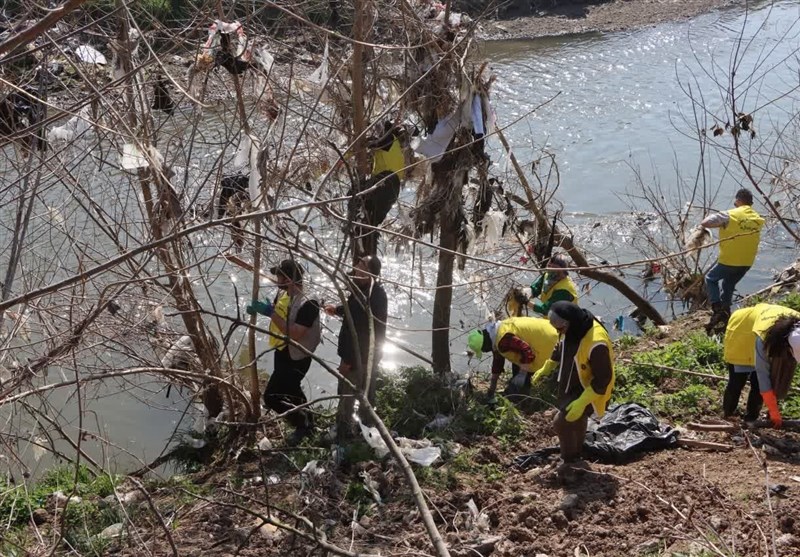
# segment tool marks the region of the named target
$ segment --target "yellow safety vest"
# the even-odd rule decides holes
[[[764,340],[768,330],[780,317],[787,316],[800,317],[800,313],[784,306],[763,303],[750,307],[740,309],[732,313],[727,326],[724,341],[724,359],[726,363],[751,367],[755,365],[755,350],[756,336]]]
[[[599,322],[594,321],[593,327],[585,334],[580,343],[575,356],[575,365],[577,366],[578,374],[581,385],[585,388],[590,385],[593,378],[590,362],[590,355],[593,348],[599,345],[605,345],[608,349],[612,372],[611,373],[611,379],[602,397],[593,403],[593,406],[596,414],[601,417],[604,415],[608,401],[610,400],[615,382],[614,361],[613,347],[607,331]]]
[[[404,179],[405,158],[399,140],[396,137],[388,150],[377,149],[373,155],[373,169],[372,176],[388,171],[396,173],[400,180]]]
[[[558,333],[546,318],[523,317],[515,317],[502,320],[496,334],[494,349],[505,358],[515,364],[520,365],[519,353],[513,352],[500,352],[497,345],[506,334],[510,333],[518,337],[530,345],[534,353],[534,360],[531,364],[531,369],[535,371],[541,368],[551,356],[559,338]]]
[[[280,350],[287,344],[284,339],[285,333],[279,329],[271,319],[269,329],[270,334],[269,343],[270,347]],[[280,294],[274,309],[275,314],[282,318],[286,322],[289,311],[290,297],[288,293],[283,290]]]
[[[752,266],[756,256],[760,239],[760,233],[765,221],[751,206],[742,206],[728,211],[729,221],[725,227],[720,229],[719,235],[721,240],[719,258],[719,263],[731,266],[743,266],[748,267]]]
[[[539,297],[542,303],[547,302],[556,290],[567,290],[573,297],[572,302],[578,304],[578,294],[575,285],[569,276],[567,276],[556,283],[547,291],[541,293]]]

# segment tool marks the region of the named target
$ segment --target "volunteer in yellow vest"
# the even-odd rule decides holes
[[[735,208],[727,211],[708,215],[699,226],[703,228],[719,228],[719,254],[717,264],[706,274],[705,281],[708,295],[712,308],[712,316],[706,327],[708,333],[725,324],[730,316],[730,311],[735,287],[751,267],[757,254],[761,231],[765,221],[752,207],[753,197],[750,191],[744,188],[737,191],[734,202]]]
[[[355,251],[358,257],[377,255],[378,232],[372,228],[358,226],[358,222],[374,227],[379,227],[383,222],[398,198],[404,176],[405,160],[401,142],[405,132],[401,126],[395,126],[388,120],[384,126],[383,135],[367,144],[372,151],[373,167],[369,178],[360,182],[358,189],[349,191],[348,196],[375,187],[370,193],[351,198],[348,208],[350,221],[355,224],[352,230]]]
[[[311,366],[313,354],[321,339],[320,307],[318,301],[307,297],[303,290],[304,269],[293,259],[286,259],[270,270],[280,291],[273,302],[254,300],[245,308],[248,315],[260,314],[270,318],[270,345],[274,350],[274,368],[263,394],[264,405],[280,415],[284,415],[287,422],[295,428],[288,440],[289,445],[297,445],[306,437],[313,433],[313,413],[305,406],[307,399],[301,384]],[[293,343],[287,343],[286,338],[292,339]]]
[[[729,380],[723,396],[723,408],[726,418],[735,415],[742,389],[749,378],[750,388],[744,421],[751,422],[758,420],[763,401],[767,406],[770,419],[774,427],[780,428],[782,420],[777,401],[787,396],[797,363],[800,359],[800,313],[784,306],[768,304],[757,304],[756,306],[739,309],[732,314],[727,325],[724,342],[724,360],[728,364]]]
[[[478,329],[471,331],[468,337],[468,346],[479,359],[483,352],[492,352],[493,357],[491,383],[488,394],[490,399],[494,396],[500,375],[503,371],[506,358],[519,370],[512,376],[505,393],[517,393],[530,384],[532,371],[540,368],[547,361],[558,341],[558,334],[546,318],[514,317],[491,323],[482,330]]]
[[[552,304],[558,301],[564,301],[578,303],[578,295],[577,290],[567,271],[569,265],[567,259],[561,254],[553,256],[550,260],[546,273],[531,284],[531,293],[533,298],[539,297],[540,302],[530,304],[534,311],[542,315],[547,315]]]
[[[589,311],[569,302],[560,301],[553,304],[548,315],[549,321],[563,339],[556,347],[550,359],[534,374],[533,383],[538,383],[558,368],[557,406],[559,410],[554,420],[554,429],[559,439],[562,464],[559,468],[559,476],[564,480],[569,480],[577,469],[588,467],[580,459],[589,417],[593,413],[603,417],[614,386],[613,350],[611,341],[606,329]]]

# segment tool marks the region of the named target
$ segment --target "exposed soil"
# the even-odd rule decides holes
[[[558,444],[551,430],[552,411],[525,414],[523,436],[505,444],[490,435],[456,438],[470,459],[449,456],[428,469],[415,468],[435,521],[454,557],[502,557],[664,555],[800,556],[800,433],[771,431],[765,434],[783,444],[783,452],[761,443],[759,437],[748,433],[682,432],[681,436],[731,445],[730,452],[678,449],[645,454],[635,461],[618,465],[591,463],[592,469],[567,486],[560,483],[555,474],[555,457],[540,467],[522,473],[513,465],[514,457]],[[317,453],[323,471],[316,475],[303,474],[279,449],[260,458],[246,452],[240,463],[192,476],[201,494],[192,495],[182,487],[151,488],[152,497],[165,520],[179,556],[286,556],[329,555],[310,539],[263,524],[259,516],[268,516],[356,555],[427,556],[435,554],[401,470],[390,458],[334,467],[326,447]],[[143,543],[154,555],[174,554],[163,528],[140,501],[139,510],[127,509],[137,527],[122,542],[113,541],[105,553],[139,557]],[[626,356],[662,346],[701,326],[709,314],[701,311],[662,329],[662,338],[647,337],[628,350]],[[376,505],[368,493],[359,489],[366,476],[380,495],[381,503]],[[472,518],[468,505],[471,499],[486,518],[483,527]],[[698,416],[695,421],[717,421],[718,416]],[[270,439],[279,439],[278,429],[272,429]]]
[[[718,549],[726,555],[770,555],[773,542],[780,556],[800,555],[800,467],[796,460],[749,447],[741,436],[732,440],[728,434],[708,434],[705,438],[738,445],[729,453],[677,450],[648,454],[636,462],[616,466],[592,464],[592,471],[568,487],[560,486],[550,465],[521,474],[510,467],[514,455],[554,443],[547,415],[530,415],[525,439],[513,447],[504,447],[490,437],[476,440],[475,466],[493,463],[506,472],[501,480],[488,480],[479,474],[460,473],[446,485],[423,484],[434,517],[454,556],[477,555],[469,550],[478,540],[495,539],[493,557],[584,555],[597,556],[683,554],[698,555]],[[213,488],[209,498],[221,503],[236,501],[266,515],[266,493],[277,508],[294,508],[326,533],[328,542],[351,551],[387,555],[429,555],[434,553],[399,469],[389,461],[362,463],[348,471],[326,472],[314,479],[290,476],[265,491],[263,486],[231,488],[232,469],[215,475],[205,483]],[[181,555],[230,556],[260,521],[251,513],[198,501],[179,510],[173,537]],[[260,529],[251,536],[239,555],[311,555],[314,544],[284,532]],[[345,496],[346,485],[365,471],[376,481],[384,503],[373,507],[353,525],[354,506]],[[139,533],[145,539],[154,535],[150,542],[155,555],[167,554],[169,548],[157,529],[143,525]],[[471,498],[488,517],[488,530],[472,526],[467,505]],[[260,468],[252,463],[234,471],[241,478],[261,476]],[[788,486],[783,496],[766,495],[768,483]],[[272,515],[296,526],[284,513]],[[766,462],[768,481],[761,463]]]
[[[683,20],[730,5],[735,4],[737,0],[613,0],[609,2],[595,4],[584,2],[556,2],[554,7],[542,9],[531,15],[512,19],[497,19],[484,22],[481,27],[480,33],[482,37],[491,40],[526,39],[547,36],[578,34],[592,32],[608,32],[630,30],[672,21]]]

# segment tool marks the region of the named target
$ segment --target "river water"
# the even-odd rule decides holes
[[[594,261],[630,261],[643,257],[634,247],[642,226],[650,226],[649,207],[640,203],[634,215],[626,192],[637,192],[636,168],[645,183],[660,184],[666,200],[680,209],[684,189],[695,181],[701,155],[688,90],[704,99],[706,118],[724,113],[725,93],[715,81],[723,80],[740,32],[749,37],[759,30],[739,73],[751,67],[764,74],[743,97],[743,110],[761,109],[757,114],[759,140],[766,140],[794,107],[790,95],[771,105],[766,102],[798,86],[796,62],[772,66],[790,57],[799,46],[797,30],[792,28],[800,17],[798,3],[790,2],[757,8],[746,15],[742,6],[684,21],[628,32],[488,43],[481,48],[497,77],[491,98],[501,127],[521,119],[506,131],[519,158],[527,164],[543,149],[555,155],[561,175],[557,197],[564,205],[563,217]],[[182,416],[187,402],[174,390],[168,400],[161,389],[141,390],[134,397],[104,390],[89,404],[91,418],[83,426],[114,442],[115,446],[86,439],[86,449],[114,469],[125,470],[157,456],[173,430],[192,428],[192,415]],[[414,253],[390,250],[384,258],[384,274],[390,301],[390,338],[429,356],[429,326],[435,279],[435,258],[421,249]],[[536,277],[511,271],[488,270],[471,263],[457,275],[452,318],[453,367],[460,372],[488,370],[489,361],[467,362],[464,346],[467,331],[484,320],[512,280],[524,284]],[[727,209],[743,178],[723,150],[707,149],[700,187],[707,193],[698,205]],[[794,260],[795,251],[785,232],[771,222],[758,261],[739,288],[751,292],[769,283],[775,270]],[[602,285],[581,283],[588,291],[581,302],[608,321],[631,311],[630,304]],[[219,312],[234,314],[233,283],[239,284],[240,306],[247,302],[248,275],[234,267],[211,288]],[[314,398],[335,393],[335,383],[314,365],[304,384]],[[387,371],[421,362],[392,344],[386,346],[383,364]],[[324,318],[328,330],[318,354],[335,366],[336,320]],[[74,395],[62,394],[50,400],[75,424]],[[489,140],[496,175],[508,173],[508,165],[497,143]],[[646,292],[637,267],[620,271],[637,288]],[[328,283],[311,273],[309,289],[330,294]],[[671,307],[651,285],[650,298],[667,314]],[[519,265],[519,255],[507,257],[495,248],[486,255]],[[271,355],[259,365],[271,371]],[[478,288],[465,285],[476,280],[486,281]],[[706,120],[700,127],[710,127],[714,120]]]

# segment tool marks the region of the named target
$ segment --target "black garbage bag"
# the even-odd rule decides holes
[[[590,420],[583,447],[584,455],[592,459],[611,464],[619,464],[629,461],[641,453],[677,447],[679,432],[668,425],[662,425],[650,411],[635,403],[625,403],[608,409],[605,415],[599,421]],[[528,454],[519,456],[514,459],[514,465],[523,470],[546,464],[550,456],[558,452],[558,447],[547,447]]]
[[[680,433],[667,425],[660,424],[657,418],[647,409],[635,403],[625,403],[608,409],[599,422],[590,421],[583,448],[586,456],[608,463],[620,463],[630,460],[640,453],[665,449],[675,447]]]

